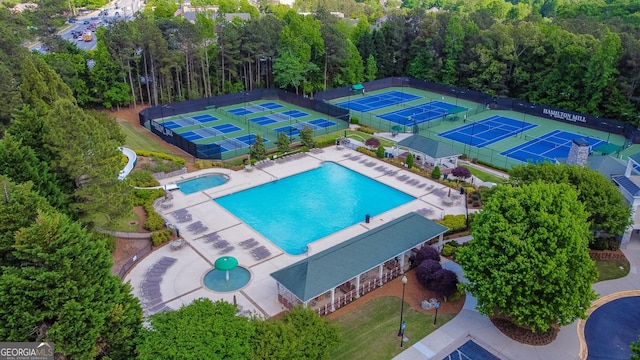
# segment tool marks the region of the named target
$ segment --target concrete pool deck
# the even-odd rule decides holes
[[[433,220],[441,219],[445,214],[465,214],[465,203],[454,189],[451,193],[452,205],[443,205],[443,198],[449,198],[449,187],[351,150],[331,147],[315,153],[307,153],[301,158],[271,165],[262,169],[234,171],[216,168],[204,170],[162,180],[161,185],[171,184],[206,174],[219,173],[229,176],[230,180],[222,185],[189,195],[173,190],[173,206],[167,209],[159,208],[155,209],[170,223],[179,229],[181,236],[188,245],[176,250],[164,245],[139,261],[123,279],[131,283],[135,295],[141,299],[141,288],[147,270],[163,257],[172,257],[178,260],[165,271],[160,284],[161,299],[169,308],[176,309],[199,298],[208,298],[214,300],[236,301],[243,309],[264,317],[272,317],[285,309],[277,300],[277,284],[268,274],[292,264],[309,255],[317,253],[410,212],[429,207],[432,211],[428,217]],[[309,244],[309,251],[301,255],[290,255],[252,229],[212,200],[216,198],[253,187],[319,167],[324,161],[333,161],[366,176],[416,197],[413,201],[371,218],[370,223],[361,222]],[[239,265],[249,270],[252,276],[248,284],[240,290],[226,293],[215,292],[204,287],[203,278],[207,272],[213,268],[213,262],[222,255],[211,243],[206,243],[201,236],[214,231],[236,248],[227,254],[238,259]],[[242,248],[239,243],[252,237],[271,252],[271,256],[259,261],[252,256],[249,250]],[[178,209],[186,209],[192,214],[193,220],[187,223],[177,223],[170,213]],[[187,229],[187,224],[200,220],[209,230],[195,235]],[[380,165],[390,170],[398,170],[394,175],[377,170]],[[420,181],[413,185],[407,184],[411,180]]]

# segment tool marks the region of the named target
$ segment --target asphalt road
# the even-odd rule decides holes
[[[99,26],[106,26],[110,22],[126,20],[131,20],[135,13],[139,12],[144,4],[141,0],[121,0],[110,3],[106,6],[94,11],[89,14],[77,17],[75,23],[71,23],[64,29],[57,33],[62,38],[76,44],[77,47],[84,50],[93,50],[96,46],[96,37],[94,31],[90,29],[90,26],[95,23],[97,28]],[[92,32],[93,36],[92,41],[83,41],[82,36],[78,36],[75,40],[72,33],[77,32],[88,32]],[[40,41],[30,46],[30,50],[34,50],[44,54],[49,50]],[[101,13],[106,10],[107,16]]]

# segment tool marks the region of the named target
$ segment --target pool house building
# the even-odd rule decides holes
[[[456,150],[450,146],[439,141],[415,134],[400,141],[395,145],[399,148],[406,148],[409,152],[413,153],[417,160],[424,166],[426,163],[433,167],[438,166],[443,166],[446,168],[452,168],[457,166],[458,159],[462,154],[461,152]]]
[[[402,274],[407,268],[415,250],[438,238],[438,245],[442,245],[443,237],[448,228],[415,213],[409,213],[314,255],[308,257],[271,274],[278,286],[278,301],[288,309],[300,304],[313,308],[321,315],[326,315],[353,301]]]

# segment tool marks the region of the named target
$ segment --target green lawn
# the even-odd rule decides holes
[[[154,139],[155,135],[146,130],[141,130],[126,122],[118,122],[122,131],[126,136],[125,146],[134,150],[143,150],[166,153],[169,151],[157,143],[158,139]],[[170,154],[176,155],[175,151]]]
[[[400,339],[397,335],[399,329],[401,300],[395,297],[382,297],[370,301],[364,305],[332,321],[338,326],[341,336],[342,342],[329,353],[328,359],[373,360],[389,360],[404,350],[400,345]],[[405,348],[411,346],[454,317],[454,314],[438,314],[437,327],[433,326],[434,315],[421,313],[411,308],[405,302],[404,311],[404,319],[407,325],[404,336],[410,339],[404,344]]]
[[[630,263],[626,260],[600,260],[595,262],[598,273],[598,282],[601,281],[616,279],[621,278],[629,274],[630,268]]]
[[[476,177],[484,182],[500,183],[504,181],[505,179],[501,177],[495,175],[484,171],[472,166],[466,165],[461,165],[469,169],[472,175],[476,176]]]
[[[94,213],[92,219],[97,226],[110,230],[114,231],[131,232],[137,232],[138,228],[137,224],[139,220],[138,216],[134,213],[133,209],[130,209],[129,212],[122,214],[119,218],[114,220],[111,225],[107,224],[108,218],[104,214],[100,213]]]

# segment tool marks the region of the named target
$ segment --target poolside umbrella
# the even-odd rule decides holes
[[[214,268],[217,270],[224,271],[226,272],[226,281],[230,280],[229,279],[229,271],[234,269],[238,266],[238,262],[236,258],[229,256],[224,256],[217,259],[214,264]]]
[[[391,129],[393,133],[398,133],[402,131],[403,129],[404,128],[398,125],[396,125],[391,128]]]

